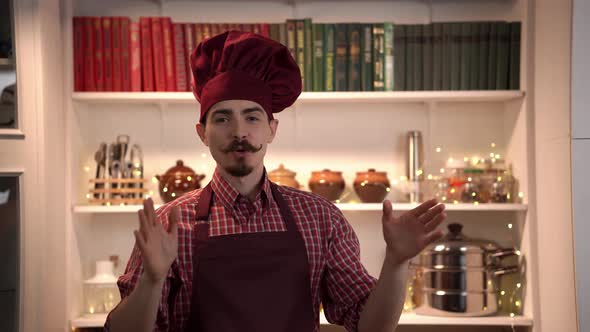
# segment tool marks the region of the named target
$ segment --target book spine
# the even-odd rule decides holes
[[[443,34],[442,23],[434,23],[433,26],[432,53],[432,62],[433,68],[432,77],[433,83],[432,90],[442,90],[442,73],[443,59],[442,54]]]
[[[121,17],[112,17],[112,35],[111,39],[112,43],[112,57],[113,77],[113,91],[122,91],[121,58],[121,30],[120,25],[121,21]]]
[[[520,65],[521,43],[521,22],[511,22],[510,27],[510,62],[509,69],[510,75],[509,82],[509,89],[514,90],[520,90]]]
[[[460,47],[461,58],[460,65],[460,90],[468,90],[470,85],[470,65],[471,59],[470,54],[470,46],[471,26],[469,22],[460,23],[461,32]]]
[[[84,91],[96,91],[95,73],[94,66],[94,44],[93,21],[93,17],[83,17],[84,29]]]
[[[372,24],[362,24],[361,43],[362,54],[361,69],[361,91],[373,91],[373,65],[372,61],[373,43],[373,28]]]
[[[480,40],[480,24],[473,22],[471,25],[470,48],[470,81],[469,90],[478,90],[480,71],[479,73],[480,51],[480,46],[479,48]]]
[[[103,40],[103,44],[104,74],[104,91],[114,91],[113,84],[113,54],[112,31],[112,17],[102,17]]]
[[[397,91],[406,91],[406,76],[405,72],[406,52],[406,26],[404,25],[398,24],[394,26],[394,50],[393,48],[394,56],[394,86]]]
[[[123,17],[121,20],[121,67],[122,91],[131,91],[131,66],[130,35],[130,19],[127,17]]]
[[[312,24],[313,36],[313,54],[314,58],[313,63],[313,91],[324,91],[325,87],[325,80],[324,75],[325,71],[324,66],[325,66],[324,59],[324,24]]]
[[[414,86],[413,90],[420,91],[424,89],[423,84],[423,49],[424,45],[423,30],[423,25],[414,25],[414,61],[413,69],[414,77]]]
[[[105,91],[104,63],[104,50],[102,42],[102,26],[100,17],[92,17],[93,24],[94,40],[94,69],[95,79],[96,91]]]
[[[177,91],[176,80],[176,71],[174,41],[172,31],[172,23],[170,17],[162,17],[161,20],[162,28],[165,65],[166,92]]]
[[[165,62],[164,52],[163,47],[163,39],[162,26],[161,22],[160,17],[151,17],[152,37],[152,44],[153,62],[155,82],[155,87],[156,91],[166,91]]]
[[[141,62],[141,53],[140,34],[140,30],[139,23],[135,22],[130,22],[130,54],[131,86],[131,91],[138,92],[142,90]]]
[[[451,90],[459,90],[461,86],[461,27],[461,23],[451,23],[451,31],[452,35],[451,48]]]
[[[494,90],[496,86],[497,66],[498,42],[498,22],[491,22],[490,28],[489,47],[489,53],[488,70],[487,89]]]
[[[335,62],[334,66],[335,74],[335,91],[348,91],[347,86],[347,65],[348,51],[347,28],[347,24],[342,24],[340,23],[335,25]]]
[[[311,19],[304,19],[304,50],[305,76],[305,80],[304,82],[306,91],[313,91],[314,82],[313,79],[313,44],[312,23]]]
[[[140,40],[141,44],[141,60],[143,91],[154,91],[154,83],[153,60],[152,42],[151,23],[151,19],[148,17],[140,17],[140,28],[141,36]]]
[[[510,27],[508,22],[502,22],[498,24],[498,48],[497,65],[496,86],[496,90],[507,90],[509,85],[509,76],[508,78],[510,52],[509,48],[510,44]]]
[[[198,28],[196,24],[188,23],[183,23],[182,26],[184,30],[185,53],[185,57],[187,64],[186,69],[185,67],[186,73],[186,91],[192,91],[192,72],[190,66],[190,58],[191,54],[194,49],[198,44],[195,44],[194,33],[195,35]],[[203,28],[203,25],[199,26]]]
[[[182,24],[178,23],[173,23],[172,27],[172,31],[174,46],[175,69],[176,91],[187,91],[187,63],[185,55],[186,54],[184,44],[184,29]]]
[[[73,55],[74,63],[74,91],[84,91],[84,25],[82,17],[73,17],[73,45],[74,57]]]
[[[432,24],[428,24],[423,27],[423,60],[422,69],[423,77],[423,90],[429,91],[433,90],[433,52],[434,28]]]
[[[489,22],[479,22],[480,27],[479,52],[480,52],[479,65],[479,75],[478,90],[484,90],[488,89],[488,72],[490,52],[489,53],[490,45],[490,26],[491,26]]]
[[[361,91],[361,47],[360,43],[361,37],[361,25],[357,23],[353,23],[348,25],[348,57],[347,64],[348,62],[347,87],[347,91]]]
[[[388,22],[389,23],[384,23],[384,29],[385,51],[385,91],[393,91],[395,87],[394,86],[394,28],[393,24]]]
[[[287,32],[287,46],[294,60],[297,62],[297,47],[296,28],[296,24],[295,20],[287,20],[286,24]]]
[[[325,91],[335,91],[335,24],[326,24],[324,29],[325,34],[324,38],[325,56]]]
[[[383,23],[377,23],[373,25],[373,90],[376,91],[384,91],[385,87],[385,46],[384,31],[384,27]]]

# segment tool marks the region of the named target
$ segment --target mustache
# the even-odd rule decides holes
[[[261,143],[259,147],[256,147],[247,141],[245,140],[243,141],[233,141],[229,146],[222,150],[225,153],[241,150],[248,152],[257,152],[261,150],[262,149],[262,145]]]

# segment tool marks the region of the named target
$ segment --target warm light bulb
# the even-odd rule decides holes
[[[157,182],[158,184],[158,181],[156,177],[152,177],[152,183],[156,184]]]
[[[440,173],[444,173],[445,171],[444,167],[443,169],[442,167],[440,170]]]
[[[437,153],[440,153],[441,151],[441,147],[437,147],[436,150]]]
[[[84,168],[85,172],[89,172],[90,171],[90,167],[89,166],[85,166]]]
[[[493,142],[489,145],[493,148],[497,147],[495,146],[497,145]]]
[[[513,227],[512,223],[509,223],[508,226],[509,229],[512,229]]]
[[[428,174],[427,178],[428,180],[432,180],[433,178],[432,174]]]
[[[498,154],[496,154],[495,157],[495,159],[500,159],[500,155]]]
[[[202,153],[201,156],[202,158],[206,158],[207,156],[207,154],[206,153]]]

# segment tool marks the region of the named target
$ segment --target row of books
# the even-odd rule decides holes
[[[228,30],[248,31],[264,35],[286,45],[300,67],[305,91],[385,91],[518,89],[520,72],[520,22],[478,22],[436,23],[425,25],[395,25],[391,23],[312,23],[311,19],[288,20],[283,23],[175,23],[168,17],[140,17],[139,22],[133,22],[127,17],[84,17],[73,18],[74,58],[74,87],[76,91],[191,91],[190,52],[204,39]]]

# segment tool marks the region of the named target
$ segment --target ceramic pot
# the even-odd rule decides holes
[[[202,175],[196,174],[194,170],[184,165],[182,160],[178,160],[175,166],[167,170],[164,175],[155,175],[159,182],[159,188],[160,196],[164,202],[168,203],[190,191],[201,188],[200,182],[206,175]]]
[[[344,191],[345,187],[345,182],[342,176],[342,172],[336,171],[332,171],[328,169],[325,169],[321,171],[313,171],[312,176],[309,182],[309,187],[312,192],[321,196],[331,201],[335,201],[338,200]]]
[[[296,174],[297,173],[285,168],[283,164],[280,164],[278,168],[268,173],[269,180],[277,184],[294,188],[299,189],[300,185],[295,178]]]
[[[376,172],[375,169],[368,169],[368,172],[357,172],[357,173],[354,183],[354,189],[363,203],[382,203],[390,190],[390,184],[385,172]]]

